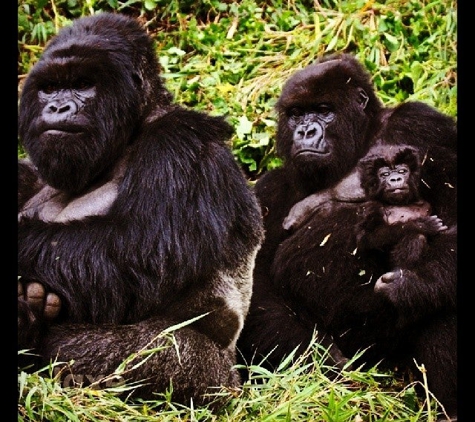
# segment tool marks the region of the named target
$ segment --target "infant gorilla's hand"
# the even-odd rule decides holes
[[[448,228],[440,218],[436,215],[432,215],[428,217],[427,216],[425,223],[424,228],[430,233],[436,234],[443,231],[447,230]]]

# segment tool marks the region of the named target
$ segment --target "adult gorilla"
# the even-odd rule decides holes
[[[24,83],[20,108],[20,137],[32,163],[22,161],[19,167],[19,207],[18,247],[20,347],[34,347],[41,357],[40,365],[56,357],[63,362],[75,361],[63,371],[64,381],[95,381],[112,373],[130,355],[141,350],[164,346],[164,351],[145,356],[148,360],[122,374],[127,381],[144,381],[145,385],[134,392],[138,397],[151,398],[173,386],[173,401],[207,403],[210,387],[239,385],[240,380],[235,368],[235,346],[249,306],[254,258],[263,236],[260,209],[226,143],[233,130],[223,119],[185,109],[173,102],[159,75],[159,66],[151,39],[135,20],[117,14],[100,14],[78,20],[60,32],[49,44]],[[169,336],[159,336],[162,330],[201,315],[205,316],[175,332],[176,345],[172,345]],[[57,316],[49,324],[45,319]]]
[[[308,345],[315,329],[321,342],[328,347],[333,362],[342,365],[359,350],[370,348],[362,355],[362,361],[373,364],[383,359],[387,364],[402,367],[414,359],[428,369],[429,386],[451,414],[456,414],[456,203],[457,181],[456,126],[454,120],[420,102],[409,102],[393,108],[384,108],[376,96],[368,73],[352,55],[343,54],[324,57],[291,77],[284,87],[277,104],[278,116],[277,151],[284,160],[284,166],[264,175],[256,184],[256,193],[263,209],[266,239],[257,257],[254,275],[254,292],[244,330],[238,345],[247,361],[269,355],[268,362],[275,366],[296,347],[301,354]],[[359,202],[365,197],[353,168],[377,140],[387,144],[409,144],[417,148],[423,157],[421,197],[433,205],[433,210],[449,228],[448,234],[433,237],[416,268],[406,268],[382,287],[374,290],[376,280],[388,270],[387,254],[363,254],[357,251],[355,228],[361,219]],[[283,222],[294,204],[315,192],[321,192],[323,200],[316,213],[293,230],[284,230]]]

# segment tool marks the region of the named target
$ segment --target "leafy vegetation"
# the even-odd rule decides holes
[[[329,0],[315,3],[305,0],[228,1],[208,0],[202,2],[151,0],[20,0],[19,5],[19,78],[20,82],[40,54],[45,43],[58,29],[77,17],[103,10],[114,10],[138,17],[147,27],[155,39],[168,86],[178,101],[190,107],[228,116],[236,131],[231,144],[236,158],[251,179],[280,164],[273,147],[275,124],[274,105],[284,81],[295,71],[309,64],[321,53],[336,51],[353,52],[368,68],[374,76],[374,83],[383,102],[389,105],[408,100],[422,100],[453,116],[457,114],[457,14],[456,1],[411,1],[395,0],[383,2],[363,1],[340,2]]]
[[[284,81],[295,71],[309,64],[319,55],[326,52],[345,51],[354,53],[370,70],[379,96],[387,106],[408,100],[421,100],[457,118],[457,4],[455,0],[391,0],[380,2],[369,0],[341,1],[277,0],[254,1],[206,0],[201,2],[171,0],[20,0],[18,4],[19,44],[18,54],[19,92],[24,78],[41,53],[46,42],[61,28],[77,17],[103,11],[119,11],[136,17],[142,21],[155,39],[167,86],[179,102],[190,107],[228,116],[235,129],[230,147],[251,182],[264,172],[282,164],[275,155],[274,140],[276,121],[274,105]],[[329,377],[331,370],[321,364],[324,351],[315,343],[309,351],[314,360],[309,364],[300,359],[293,365],[285,363],[273,374],[252,362],[250,378],[240,391],[220,391],[231,399],[223,414],[215,415],[205,408],[182,408],[172,403],[172,393],[151,402],[136,402],[118,399],[115,390],[62,388],[53,375],[45,378],[19,370],[19,420],[78,421],[132,420],[149,421],[205,420],[210,421],[273,420],[300,421],[432,421],[439,406],[425,386],[421,384],[422,396],[416,395],[414,382],[405,387],[399,375],[382,373],[376,368],[369,371],[349,370],[336,377]]]

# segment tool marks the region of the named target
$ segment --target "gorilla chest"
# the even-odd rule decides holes
[[[359,217],[358,205],[335,210],[333,215],[322,218],[316,215],[281,244],[275,255],[273,266],[274,280],[277,286],[301,304],[306,304],[313,309],[317,306],[322,310],[330,304],[341,302],[340,308],[365,310],[374,298],[373,285],[374,274],[378,272],[377,262],[370,257],[363,260],[356,245],[355,227]]]
[[[422,217],[430,215],[431,209],[430,204],[425,201],[419,201],[414,203],[409,206],[407,205],[401,206],[395,205],[391,205],[385,206],[384,211],[384,217],[385,221],[389,224],[402,223]]]

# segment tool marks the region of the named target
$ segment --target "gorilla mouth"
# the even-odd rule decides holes
[[[84,128],[83,126],[75,125],[58,125],[54,126],[46,126],[42,128],[42,135],[49,136],[55,136],[71,134],[76,134],[84,132]]]
[[[399,194],[404,193],[408,191],[408,189],[404,187],[400,188],[398,188],[390,189],[389,192],[393,194]]]
[[[57,135],[68,134],[72,134],[81,133],[82,131],[78,129],[67,129],[69,130],[61,129],[48,129],[43,132],[44,135],[53,135],[53,136]]]
[[[38,126],[38,132],[44,134],[50,134],[75,133],[84,132],[87,128],[86,122],[80,121],[76,121],[80,119],[76,119],[74,122],[65,120],[63,121],[40,122]]]
[[[320,150],[314,149],[304,149],[296,152],[295,156],[299,156],[304,155],[302,156],[311,155],[329,155],[330,153],[329,149]]]

